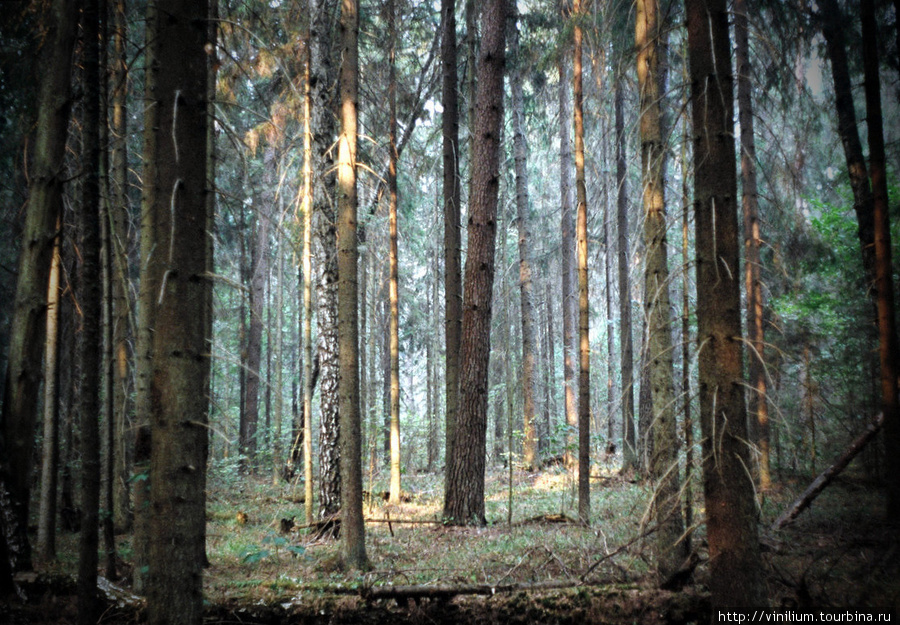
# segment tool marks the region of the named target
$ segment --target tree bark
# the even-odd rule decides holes
[[[679,500],[679,442],[676,429],[673,350],[671,326],[665,195],[664,147],[661,125],[661,100],[664,95],[660,88],[660,29],[658,0],[637,0],[635,40],[637,49],[637,70],[639,93],[642,178],[642,194],[644,213],[643,235],[645,250],[645,317],[648,326],[646,362],[652,410],[650,473],[656,483],[653,504],[656,522],[656,564],[658,581],[666,581],[681,565],[685,556],[679,542],[684,529]]]
[[[176,0],[158,0],[156,12],[150,12],[151,56],[158,72],[153,80],[155,119],[144,121],[154,139],[144,161],[154,163],[154,188],[147,208],[155,228],[143,234],[150,237],[156,252],[146,260],[145,273],[160,276],[154,299],[153,352],[150,405],[152,431],[150,511],[148,601],[148,622],[152,625],[184,623],[199,624],[202,620],[202,575],[205,529],[205,471],[208,443],[208,410],[209,356],[207,310],[211,285],[207,277],[207,113],[207,53],[209,8],[206,1],[186,4]]]
[[[711,599],[713,608],[738,606],[764,606],[767,602],[760,561],[753,482],[746,470],[750,466],[743,387],[737,210],[735,203],[737,189],[733,129],[733,89],[727,9],[725,0],[686,0],[694,150],[694,206],[697,260],[699,400],[703,448],[703,468],[709,550]]]
[[[312,40],[311,33],[307,33],[307,50],[304,87],[304,152],[303,177],[303,205],[304,227],[302,259],[303,289],[302,297],[303,303],[303,402],[302,406],[303,424],[303,438],[305,514],[306,525],[312,525],[314,512],[313,501],[312,426],[312,400],[314,385],[312,377],[313,363],[312,318],[312,286],[314,279],[312,269],[312,238],[314,198],[313,193],[313,153],[312,118],[313,97],[311,84]]]
[[[358,58],[358,35],[359,25],[358,0],[342,0],[340,22],[341,65],[339,87],[341,104],[340,112],[341,131],[338,144],[337,248],[338,256],[338,294],[339,392],[342,544],[341,553],[343,563],[352,569],[365,570],[369,566],[365,548],[365,530],[362,513],[362,481],[361,458],[359,378],[358,292],[357,273],[358,258],[357,239],[357,187],[356,174],[357,158]]]
[[[398,239],[397,130],[397,112],[396,42],[398,37],[396,25],[396,3],[392,0],[388,4],[388,25],[390,42],[388,99],[389,115],[389,162],[388,173],[389,209],[389,264],[390,346],[390,479],[389,502],[395,504],[400,504],[401,486],[400,413],[399,312]]]
[[[870,171],[874,203],[875,289],[877,293],[877,315],[879,338],[879,355],[882,410],[884,420],[888,489],[887,519],[893,524],[900,525],[900,401],[897,378],[900,359],[894,301],[891,230],[880,85],[877,35],[878,31],[873,0],[862,0],[861,7],[866,104],[870,161]]]
[[[587,201],[585,177],[585,160],[582,78],[582,30],[578,21],[583,10],[581,0],[574,0],[573,11],[576,20],[574,28],[573,96],[575,177],[576,195],[576,254],[579,298],[578,309],[579,358],[578,395],[578,436],[579,440],[578,465],[578,499],[579,517],[582,522],[589,523],[590,517],[590,348],[589,322]]]
[[[459,408],[443,511],[445,519],[454,524],[485,524],[484,492],[488,387],[487,383],[490,353],[490,326],[494,272],[497,204],[500,178],[499,173],[500,134],[503,109],[503,79],[505,60],[505,21],[507,6],[506,0],[490,0],[483,9],[483,38],[479,53],[474,142],[474,159],[472,169],[472,200],[469,212],[469,245],[465,273],[465,287],[460,354]]]
[[[536,427],[537,412],[536,405],[536,354],[537,350],[534,314],[531,247],[535,244],[530,231],[528,175],[527,170],[528,147],[525,135],[524,100],[519,52],[518,14],[515,5],[511,3],[507,17],[510,42],[510,80],[512,95],[512,108],[515,172],[516,215],[519,261],[519,285],[521,304],[522,347],[523,447],[523,468],[527,471],[532,471],[539,467],[538,442]]]
[[[6,501],[0,514],[0,526],[4,540],[0,542],[0,591],[13,588],[12,573],[31,568],[31,554],[26,533],[28,513],[30,471],[39,392],[42,353],[46,329],[46,298],[53,246],[62,205],[63,163],[70,109],[72,55],[77,31],[77,3],[66,0],[55,0],[43,17],[46,28],[45,55],[42,60],[35,143],[22,243],[18,264],[16,292],[10,334],[0,433],[0,458],[0,493]]]

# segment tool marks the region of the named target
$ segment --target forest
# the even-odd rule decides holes
[[[0,623],[693,623],[725,621],[760,607],[783,619],[827,609],[863,620],[900,614],[900,355],[896,309],[900,218],[900,0],[6,0],[0,32]]]

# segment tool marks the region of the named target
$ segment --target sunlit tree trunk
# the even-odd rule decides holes
[[[158,72],[154,79],[155,124],[146,124],[154,138],[146,158],[155,165],[154,185],[158,188],[147,208],[155,228],[144,234],[151,237],[155,252],[147,261],[147,273],[159,276],[158,289],[150,304],[155,308],[150,410],[153,433],[151,465],[149,572],[147,588],[148,623],[155,625],[202,622],[203,543],[205,535],[205,468],[208,444],[208,409],[209,357],[207,307],[211,285],[207,274],[207,110],[207,54],[209,5],[204,1],[188,4],[175,0],[159,0],[150,25],[152,56]]]
[[[740,126],[742,198],[745,258],[745,283],[748,343],[750,348],[748,363],[748,382],[749,388],[748,407],[755,441],[759,450],[758,477],[760,490],[768,490],[771,485],[769,465],[769,437],[767,387],[764,352],[765,348],[760,251],[761,242],[758,203],[751,73],[749,54],[748,19],[746,0],[735,0],[734,10],[738,101]]]
[[[29,193],[18,266],[16,292],[10,332],[0,437],[0,494],[5,500],[1,510],[3,537],[0,541],[0,591],[13,588],[12,572],[31,569],[30,548],[26,534],[34,431],[37,416],[42,354],[46,329],[46,299],[52,252],[62,203],[63,159],[69,121],[72,57],[77,30],[77,3],[66,0],[55,0],[43,16],[46,33],[45,55],[42,59],[36,130],[30,174]]]
[[[528,472],[536,469],[539,464],[538,451],[536,395],[537,378],[536,367],[537,353],[535,324],[534,317],[531,246],[535,245],[530,229],[527,163],[528,149],[525,136],[524,101],[519,53],[518,15],[515,5],[511,4],[507,17],[510,53],[510,81],[512,93],[512,108],[515,172],[516,215],[519,261],[519,284],[521,303],[522,347],[523,447],[522,465]]]
[[[874,201],[875,276],[876,280],[882,410],[884,415],[885,447],[887,462],[888,496],[887,519],[894,524],[900,523],[900,400],[898,396],[898,341],[895,316],[890,213],[889,209],[884,136],[881,105],[877,27],[873,0],[862,0],[861,7],[866,104],[870,158],[870,171]]]
[[[637,71],[639,92],[642,181],[642,196],[644,213],[643,236],[645,248],[645,316],[648,325],[647,362],[652,411],[650,473],[656,482],[653,505],[656,521],[656,563],[658,580],[665,581],[679,568],[684,556],[678,543],[684,528],[679,497],[680,488],[678,462],[679,449],[675,413],[674,372],[669,289],[664,167],[663,155],[665,150],[661,129],[660,48],[659,0],[637,0],[635,40],[637,51]]]
[[[337,206],[338,300],[339,380],[340,450],[342,537],[341,552],[343,563],[352,569],[365,569],[369,566],[365,548],[365,529],[362,513],[362,485],[359,384],[358,286],[357,279],[358,252],[357,245],[357,190],[356,186],[358,93],[358,51],[359,9],[357,0],[342,0],[340,23],[341,64],[339,85],[341,106],[340,112],[341,131],[338,146],[338,197]]]
[[[686,0],[694,150],[694,206],[697,265],[699,399],[703,449],[703,468],[710,570],[709,584],[713,609],[735,606],[765,606],[767,601],[760,559],[753,480],[747,470],[750,465],[743,386],[740,300],[738,231],[736,197],[737,188],[733,128],[733,81],[726,0]]]
[[[582,77],[582,29],[578,21],[583,11],[581,0],[574,0],[573,13],[575,17],[573,54],[574,58],[573,69],[574,152],[576,175],[576,254],[578,281],[578,323],[579,345],[578,414],[579,451],[578,456],[578,499],[579,517],[582,522],[589,523],[590,511],[590,357],[588,279],[588,264],[587,199],[585,177],[585,161]]]
[[[503,110],[503,79],[505,60],[506,0],[491,0],[483,8],[483,38],[479,52],[474,137],[475,147],[472,168],[472,195],[469,213],[469,242],[465,274],[465,288],[460,355],[459,407],[444,504],[444,518],[455,524],[485,524],[484,488],[488,391],[487,385],[490,351],[490,327],[494,271],[497,204],[500,178],[499,171],[500,135]]]
[[[561,270],[562,306],[564,398],[566,433],[565,438],[565,464],[572,473],[577,468],[576,437],[578,424],[576,394],[575,365],[576,300],[574,291],[576,282],[575,269],[575,225],[573,211],[573,191],[572,174],[574,167],[571,138],[569,85],[566,55],[561,52],[558,57],[559,81],[560,194],[562,247],[561,254]],[[564,25],[568,12],[568,1],[560,0],[561,10]]]
[[[100,216],[100,59],[99,42],[100,9],[98,0],[85,0],[82,13],[82,30],[84,35],[83,68],[84,101],[83,108],[81,161],[84,172],[78,216],[79,249],[81,260],[79,275],[79,303],[82,315],[79,344],[80,386],[78,404],[81,446],[81,529],[79,541],[78,588],[78,622],[84,625],[96,623],[98,615],[97,580],[101,468],[100,457],[100,377],[102,358],[101,310],[102,298]]]
[[[313,522],[314,511],[313,504],[312,421],[312,398],[314,386],[312,378],[313,364],[312,320],[312,223],[313,201],[313,158],[311,116],[313,103],[311,83],[311,36],[308,35],[304,95],[304,151],[303,174],[303,211],[304,227],[302,261],[303,285],[303,387],[303,400],[302,411],[304,474],[305,522],[310,526]]]

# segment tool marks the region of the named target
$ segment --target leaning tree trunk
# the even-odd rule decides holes
[[[739,271],[739,249],[736,198],[737,187],[733,130],[733,81],[726,0],[686,0],[694,150],[694,204],[697,262],[699,402],[703,449],[703,469],[709,551],[712,608],[766,605],[766,593],[760,562],[753,481],[747,469],[750,465],[743,386]]]
[[[444,503],[444,519],[455,524],[486,523],[484,495],[488,387],[487,383],[490,354],[490,328],[494,272],[497,205],[500,179],[499,172],[500,137],[503,108],[503,79],[505,60],[506,0],[490,0],[483,9],[483,38],[479,53],[474,136],[474,160],[472,164],[472,199],[469,214],[469,242],[465,273],[465,288],[460,355],[459,411],[456,424]]]
[[[26,533],[28,513],[30,470],[40,382],[41,362],[46,326],[46,299],[52,252],[62,205],[63,163],[70,109],[72,55],[77,32],[77,3],[66,0],[55,0],[44,17],[46,29],[45,56],[42,60],[35,142],[24,228],[18,267],[16,292],[10,334],[0,433],[0,494],[4,502],[0,508],[0,526],[3,538],[0,542],[0,590],[12,589],[12,572],[30,569],[31,554]]]
[[[153,479],[150,492],[149,573],[147,588],[148,622],[152,625],[179,623],[199,624],[202,620],[203,544],[205,536],[205,468],[208,444],[208,406],[209,356],[207,312],[209,282],[207,271],[207,93],[208,2],[183,3],[178,0],[159,0],[149,28],[154,33],[152,57],[158,70],[153,85],[157,125],[146,124],[154,138],[147,160],[155,165],[152,183],[156,189],[147,208],[156,227],[143,235],[151,237],[156,251],[146,262],[146,273],[160,275],[159,288],[153,301],[154,313],[150,414],[153,437],[150,463]]]

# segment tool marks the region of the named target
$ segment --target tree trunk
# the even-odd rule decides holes
[[[530,228],[527,164],[528,149],[525,135],[524,102],[519,51],[518,15],[515,5],[511,3],[507,17],[510,42],[510,79],[512,94],[512,109],[515,170],[516,210],[519,262],[519,285],[521,301],[523,429],[523,468],[527,471],[533,471],[539,466],[538,443],[536,428],[536,354],[537,350],[533,298],[532,267],[533,261],[529,250],[534,244]]]
[[[679,542],[684,529],[679,497],[680,484],[678,463],[679,449],[675,411],[674,372],[670,306],[665,195],[664,145],[661,124],[661,100],[664,94],[660,88],[660,29],[658,0],[637,0],[637,9],[635,38],[637,50],[637,70],[639,93],[642,179],[642,196],[644,212],[643,234],[645,250],[645,316],[648,326],[646,365],[650,390],[653,445],[650,460],[650,473],[655,482],[653,506],[657,525],[656,538],[656,554],[657,580],[666,581],[678,570],[686,555]]]
[[[682,282],[681,339],[682,368],[681,373],[683,425],[683,434],[685,449],[685,470],[683,494],[685,527],[689,528],[693,527],[693,483],[694,461],[694,426],[691,406],[692,398],[690,367],[690,280],[689,239],[690,189],[687,148],[689,140],[689,120],[684,115],[680,164],[682,181],[681,194],[682,199],[681,242]],[[685,550],[691,552],[691,533],[687,533],[684,538]],[[683,71],[685,83],[687,81],[687,67]],[[687,108],[687,94],[683,105]]]
[[[565,441],[565,465],[574,474],[577,465],[576,446],[576,435],[578,423],[576,397],[575,362],[576,301],[574,291],[576,282],[575,269],[575,225],[573,211],[573,186],[571,177],[574,170],[574,158],[572,154],[568,76],[565,54],[561,51],[558,58],[559,75],[560,145],[560,188],[562,248],[561,252],[562,292],[562,305],[564,396],[566,432]],[[561,0],[562,18],[566,19],[567,1]]]
[[[60,249],[60,235],[56,236],[53,250],[47,297],[47,307],[46,336],[44,354],[44,376],[43,437],[40,506],[37,547],[39,556],[47,562],[56,560],[56,538],[57,488],[59,461],[59,393],[60,285],[61,266]]]
[[[257,455],[260,441],[259,428],[259,413],[260,395],[263,391],[261,370],[262,362],[262,337],[264,321],[263,317],[266,297],[266,277],[268,273],[268,236],[270,212],[264,201],[256,206],[255,225],[250,243],[251,271],[249,288],[250,294],[250,317],[247,341],[246,382],[245,396],[246,428],[241,434],[242,448],[245,455],[248,468],[252,472],[256,471]],[[267,168],[273,164],[267,162]]]
[[[764,353],[765,348],[760,250],[761,244],[758,203],[751,73],[749,54],[748,19],[746,0],[734,0],[738,104],[739,110],[741,153],[742,204],[745,257],[745,282],[748,340],[751,351],[748,361],[748,384],[750,389],[748,406],[755,442],[759,450],[758,477],[760,490],[766,491],[771,487],[771,478],[769,464],[769,435],[766,369]]]
[[[389,166],[388,170],[389,210],[389,270],[390,276],[389,293],[390,315],[390,481],[389,502],[395,504],[400,504],[401,486],[400,413],[399,316],[398,241],[397,138],[397,122],[396,105],[397,101],[396,52],[397,31],[395,19],[396,7],[392,0],[388,4],[388,27],[390,40],[388,101],[389,111]]]
[[[313,174],[314,156],[313,151],[312,120],[313,94],[311,84],[312,44],[312,32],[307,34],[307,50],[304,87],[304,153],[303,176],[303,203],[304,231],[302,259],[303,289],[303,393],[302,413],[303,417],[303,438],[305,517],[306,525],[312,525],[314,512],[313,503],[312,426],[312,399],[314,384],[312,379],[313,361],[312,320],[312,286],[314,279],[312,269],[312,220],[314,205],[314,187]]]
[[[472,198],[469,214],[469,242],[465,274],[465,288],[460,355],[459,405],[443,512],[445,519],[454,524],[485,524],[484,492],[488,387],[487,382],[490,353],[490,326],[494,271],[497,204],[500,178],[499,173],[500,136],[503,107],[503,78],[505,59],[506,0],[490,0],[483,9],[483,38],[479,54],[474,141],[474,160],[472,166]]]
[[[442,37],[441,52],[442,86],[443,184],[445,307],[445,439],[445,485],[449,479],[449,470],[452,464],[453,440],[458,409],[459,377],[459,349],[461,338],[462,300],[461,267],[460,186],[459,169],[459,124],[457,46],[455,7],[455,0],[441,0],[441,21]]]
[[[39,93],[35,143],[21,252],[19,258],[15,301],[10,332],[0,436],[0,458],[0,493],[8,502],[0,513],[0,526],[4,540],[0,542],[0,590],[12,589],[12,573],[31,568],[31,555],[26,533],[28,513],[30,470],[39,391],[42,354],[46,329],[46,299],[52,252],[62,203],[63,161],[69,120],[72,58],[78,23],[76,3],[65,0],[55,0],[43,17],[47,30]]]
[[[620,334],[620,352],[622,383],[622,418],[623,456],[622,473],[630,473],[638,469],[638,461],[634,421],[634,402],[633,345],[631,291],[629,271],[630,263],[628,224],[628,206],[626,156],[625,151],[626,143],[624,113],[624,86],[621,76],[617,73],[614,85],[616,164],[617,210],[617,237]]]
[[[582,78],[582,31],[579,21],[583,10],[581,0],[574,0],[573,11],[576,20],[574,31],[573,97],[574,129],[574,154],[576,170],[576,226],[578,290],[579,294],[578,315],[579,347],[578,404],[579,459],[578,466],[578,499],[579,517],[583,523],[589,523],[590,511],[590,349],[589,323],[587,199],[585,177],[585,159]]]
[[[892,524],[900,524],[900,401],[897,378],[900,354],[895,315],[890,215],[880,90],[879,61],[877,43],[877,26],[873,0],[862,0],[861,7],[866,104],[870,158],[870,170],[874,201],[874,236],[880,371],[882,410],[884,416],[885,448],[887,463],[888,494],[887,517]]]
[[[340,23],[341,64],[339,85],[341,105],[341,132],[338,145],[338,191],[337,214],[338,288],[338,310],[340,450],[342,537],[341,554],[343,563],[352,569],[365,570],[369,566],[365,548],[365,530],[362,512],[362,488],[359,387],[358,285],[357,280],[358,251],[357,246],[357,191],[356,184],[358,80],[358,40],[359,18],[357,0],[342,0]]]
[[[766,606],[766,593],[760,564],[754,486],[746,468],[750,466],[743,387],[739,272],[739,249],[736,198],[737,187],[733,130],[733,90],[727,8],[725,0],[686,0],[694,148],[694,209],[696,229],[700,420],[703,439],[703,468],[709,550],[711,602],[714,609],[736,606]]]
[[[101,310],[102,298],[100,214],[100,36],[99,31],[100,9],[98,0],[85,0],[82,13],[82,28],[84,36],[83,67],[83,83],[84,95],[82,133],[82,165],[84,173],[78,217],[79,247],[81,262],[79,276],[79,302],[82,315],[79,349],[81,381],[78,405],[81,440],[82,473],[81,478],[81,530],[79,540],[78,585],[78,621],[83,625],[97,623],[99,605],[97,594],[98,538],[101,476],[99,419],[100,411],[100,377],[102,358]]]
[[[209,376],[208,313],[207,242],[207,80],[208,4],[204,1],[188,4],[173,0],[159,0],[156,11],[148,15],[153,64],[157,70],[152,91],[156,119],[144,121],[153,139],[145,163],[154,163],[154,176],[148,181],[155,188],[146,207],[156,228],[142,234],[150,237],[156,253],[145,261],[145,274],[159,276],[159,287],[152,302],[154,307],[153,354],[150,409],[153,434],[151,457],[151,507],[148,586],[148,624],[198,623],[202,621],[202,572],[205,530],[205,471],[208,443],[208,391]]]

